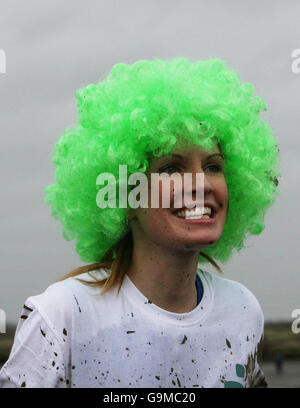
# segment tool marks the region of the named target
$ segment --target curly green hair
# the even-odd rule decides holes
[[[264,217],[268,208],[272,205],[278,192],[279,162],[279,150],[271,128],[260,116],[260,111],[267,110],[264,101],[254,94],[254,87],[248,83],[241,83],[237,74],[229,68],[225,62],[219,59],[211,59],[193,62],[186,58],[175,58],[171,60],[141,60],[131,64],[119,63],[114,65],[105,79],[77,91],[76,95],[78,107],[78,125],[67,128],[54,147],[53,161],[57,166],[55,174],[56,184],[51,184],[45,189],[46,201],[51,207],[52,216],[61,221],[64,238],[69,241],[76,239],[75,249],[83,262],[99,262],[107,251],[127,233],[129,228],[126,222],[126,208],[98,208],[95,197],[101,187],[96,185],[97,176],[103,172],[111,172],[118,181],[119,165],[128,165],[128,174],[147,171],[150,158],[170,153],[180,139],[202,146],[208,150],[218,142],[225,159],[225,176],[228,188],[230,206],[222,235],[218,242],[201,252],[224,263],[230,258],[234,249],[240,251],[243,247],[247,234],[260,234],[264,228]],[[199,262],[209,262],[204,257],[199,258]]]

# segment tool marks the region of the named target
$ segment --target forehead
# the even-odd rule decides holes
[[[199,158],[203,159],[214,154],[219,153],[223,156],[220,146],[217,142],[212,148],[208,150],[203,147],[204,146],[194,144],[186,143],[177,143],[172,150],[168,153],[160,156],[151,161],[157,163],[166,159],[174,157],[181,158],[187,160],[195,158]]]
[[[192,156],[196,155],[203,156],[209,155],[215,153],[221,153],[221,151],[219,145],[217,144],[210,149],[208,150],[204,149],[204,147],[196,145],[185,145],[181,144],[183,145],[177,145],[170,153],[170,155],[174,154],[179,155],[186,157]]]

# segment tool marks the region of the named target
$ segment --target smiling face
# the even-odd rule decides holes
[[[129,217],[134,241],[147,240],[166,248],[181,251],[198,251],[214,244],[220,239],[226,220],[228,201],[228,192],[224,172],[224,160],[218,145],[208,151],[199,146],[178,146],[169,155],[153,159],[148,169],[149,185],[148,195],[149,199],[148,208],[138,208],[129,212]],[[171,183],[170,196],[170,208],[162,208],[161,199],[158,208],[151,208],[151,190],[150,173],[180,173],[183,178],[183,173],[193,173],[192,197],[194,201],[196,197],[195,173],[204,173],[204,207],[212,207],[210,218],[201,215],[207,210],[200,209],[199,213],[189,209],[174,207],[174,191]],[[162,185],[160,182],[160,198],[161,196]],[[182,198],[184,192],[182,186]]]

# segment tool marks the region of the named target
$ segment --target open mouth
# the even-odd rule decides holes
[[[191,220],[212,219],[214,218],[216,212],[214,208],[208,207],[195,207],[191,209],[184,208],[179,210],[174,213],[174,216],[187,220]]]

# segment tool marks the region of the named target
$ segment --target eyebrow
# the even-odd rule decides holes
[[[206,159],[207,159],[211,158],[215,156],[220,156],[223,160],[224,158],[223,154],[219,153],[214,153],[214,154],[207,156]],[[177,157],[181,159],[184,159],[184,157],[180,155],[176,154],[172,154],[169,156]]]
[[[216,156],[220,156],[223,160],[224,158],[223,154],[219,153],[214,153],[216,154],[213,154],[207,157],[206,159]]]

